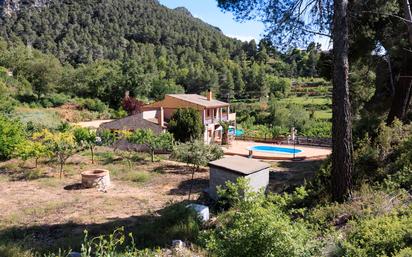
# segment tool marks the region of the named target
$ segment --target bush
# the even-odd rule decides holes
[[[408,248],[405,248],[399,251],[395,256],[396,257],[411,257],[412,255],[412,248],[410,247],[406,247]]]
[[[84,101],[82,107],[87,109],[91,111],[95,111],[100,113],[105,111],[109,108],[103,102],[98,99],[93,99],[87,98],[89,99],[84,99]]]
[[[201,235],[202,242],[209,251],[217,256],[280,256],[284,257],[293,256],[312,256],[318,254],[318,246],[314,239],[314,234],[301,221],[293,221],[275,205],[265,199],[264,194],[252,193],[242,188],[234,189],[230,186],[232,192],[244,191],[240,194],[232,193],[230,198],[234,207],[227,212],[222,214],[218,218],[216,228]]]
[[[381,216],[386,215],[403,206],[408,204],[410,197],[406,192],[400,191],[389,194],[382,191],[376,190],[365,184],[360,190],[352,193],[352,199],[342,203],[329,203],[325,205],[319,205],[309,211],[307,217],[311,224],[316,224],[324,228],[335,226],[341,227],[347,224],[348,221],[360,221]]]
[[[0,159],[8,159],[12,157],[15,151],[17,146],[25,140],[25,132],[23,127],[20,122],[10,119],[4,116],[0,115]]]
[[[44,108],[45,107],[56,107],[61,106],[66,103],[70,100],[70,97],[64,94],[60,93],[61,94],[51,94],[41,98],[41,102]]]
[[[348,235],[347,239],[342,244],[342,254],[345,256],[363,257],[372,256],[392,256],[399,252],[406,247],[410,246],[412,238],[412,209],[410,209],[404,213],[395,213],[358,222],[351,223],[352,228]]]
[[[310,137],[329,138],[331,138],[332,130],[332,123],[330,122],[320,121],[310,122],[310,126],[306,127],[303,132],[302,130],[302,135]]]

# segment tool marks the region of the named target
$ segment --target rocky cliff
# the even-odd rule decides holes
[[[0,0],[0,14],[9,16],[14,14],[20,11],[21,9],[29,7],[33,7],[38,8],[46,6],[51,0]]]

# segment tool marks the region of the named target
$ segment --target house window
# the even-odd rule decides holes
[[[212,136],[212,131],[210,130],[208,130],[208,137],[211,138]]]
[[[206,116],[209,117],[210,117],[210,111],[211,110],[207,109]]]

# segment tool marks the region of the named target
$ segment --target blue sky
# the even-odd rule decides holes
[[[231,37],[235,37],[241,40],[245,41],[249,41],[252,39],[260,40],[264,32],[264,26],[262,23],[255,21],[239,22],[235,21],[231,13],[225,13],[218,8],[216,0],[159,0],[160,3],[170,8],[183,7],[187,8],[192,14],[194,16],[214,26],[218,27],[222,30],[224,34]]]

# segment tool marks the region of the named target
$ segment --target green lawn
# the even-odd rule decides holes
[[[292,96],[284,99],[280,99],[279,102],[286,104],[295,104],[307,106],[313,105],[311,106],[321,106],[331,104],[331,99],[329,98],[316,96],[316,97],[303,96],[303,97]]]
[[[315,111],[315,115],[314,115],[316,119],[321,120],[330,120],[332,117],[332,110],[328,109],[330,110],[319,110]]]

